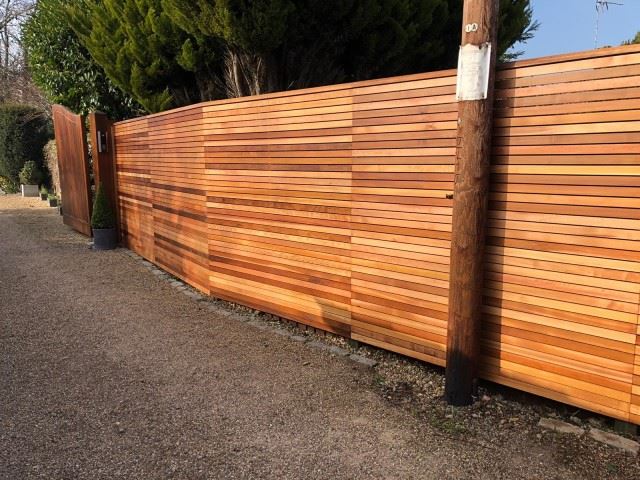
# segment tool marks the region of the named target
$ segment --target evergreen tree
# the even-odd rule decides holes
[[[509,49],[517,43],[523,43],[532,38],[535,32],[539,27],[539,23],[533,20],[533,11],[530,5],[530,0],[501,0],[500,5],[500,26],[498,44],[498,54],[503,61],[507,61],[514,60],[524,52],[518,51],[509,51]]]
[[[635,37],[629,40],[623,42],[622,45],[629,45],[636,44],[640,44],[640,30],[635,36]]]
[[[141,108],[131,97],[123,92],[109,80],[102,68],[92,58],[66,20],[65,8],[70,4],[70,0],[39,0],[31,16],[23,27],[22,36],[31,75],[34,82],[45,94],[50,102],[64,105],[76,113],[85,114],[96,110],[106,112],[111,118],[118,119],[134,116]]]
[[[462,20],[462,2],[458,0],[296,0],[161,0],[165,11],[180,28],[199,38],[221,38],[226,50],[225,81],[229,97],[356,80],[453,67],[456,63]],[[526,41],[537,27],[532,21],[532,12],[529,0],[501,0],[501,24],[498,52],[501,56],[517,41]],[[515,53],[504,58],[514,58]]]
[[[159,0],[81,0],[69,5],[67,10],[72,26],[96,62],[102,66],[109,78],[123,90],[129,93],[149,112],[156,112],[172,107],[217,98],[221,95],[218,68],[221,64],[217,54],[216,41],[210,41],[200,44],[171,20],[162,9]]]
[[[68,7],[72,25],[93,58],[119,87],[129,93],[150,112],[224,96],[239,96],[454,67],[456,63],[461,28],[462,4],[461,0],[78,0]],[[528,39],[537,26],[532,23],[530,0],[502,0],[501,26],[498,53],[502,56],[516,41]]]

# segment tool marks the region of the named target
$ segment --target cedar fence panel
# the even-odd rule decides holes
[[[457,129],[457,105],[455,99],[455,70],[437,73],[361,84],[353,88],[353,152],[352,239],[352,338],[440,365],[445,363],[452,200],[446,196],[452,193]]]
[[[640,111],[639,107],[640,57],[636,49],[619,49],[612,55],[591,58],[587,55],[525,62],[504,67],[497,75],[492,193],[490,203],[485,290],[484,356],[483,373],[485,378],[622,419],[629,419],[634,379],[633,365],[637,342],[640,259]]]
[[[450,238],[456,135],[455,71],[446,71],[205,103],[114,124],[121,227],[127,246],[204,292],[436,364],[445,364]],[[493,170],[487,252],[481,371],[483,378],[640,424],[640,248],[640,47],[631,46],[502,65],[497,75]]]

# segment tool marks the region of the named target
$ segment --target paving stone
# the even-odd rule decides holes
[[[350,355],[348,351],[340,347],[334,345],[330,346],[329,346],[327,350],[332,353],[339,356],[345,356]]]
[[[326,350],[328,349],[328,345],[322,342],[320,342],[316,340],[309,342],[308,345],[313,348],[321,349],[322,350]]]
[[[640,450],[640,443],[613,433],[607,432],[594,428],[589,430],[589,435],[595,440],[625,451],[636,456]]]
[[[605,426],[605,422],[603,418],[597,417],[599,418],[594,417],[590,417],[587,421],[591,427],[593,427],[600,428]]]
[[[543,428],[561,433],[570,434],[580,436],[584,434],[584,430],[580,427],[561,421],[556,419],[548,418],[541,418],[538,425]]]
[[[378,364],[377,363],[376,361],[368,357],[356,354],[350,354],[349,358],[354,361],[369,367],[373,367]]]
[[[339,356],[346,356],[350,353],[346,350],[334,345],[331,345],[315,340],[308,343],[309,346],[322,350],[324,350]]]

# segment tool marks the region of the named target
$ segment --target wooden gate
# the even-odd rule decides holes
[[[61,192],[63,207],[63,222],[84,235],[91,236],[90,218],[91,212],[91,202],[89,168],[87,141],[83,117],[75,114],[64,107],[55,104],[52,108],[60,174]]]

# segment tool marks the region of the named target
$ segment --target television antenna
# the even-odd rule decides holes
[[[617,2],[609,0],[595,0],[596,12],[595,33],[594,44],[594,48],[597,49],[598,47],[598,41],[599,27],[600,17],[602,13],[606,10],[608,10],[610,5],[624,6],[624,4],[620,2]]]

